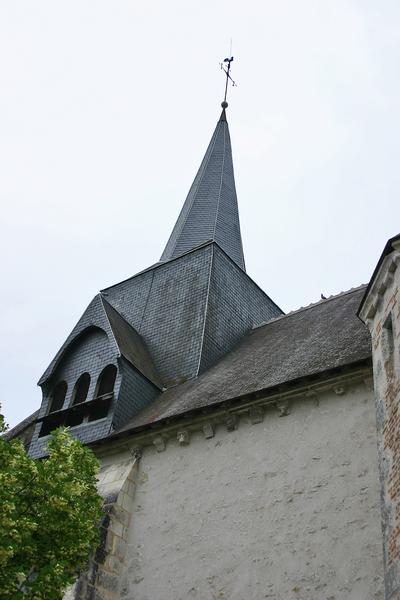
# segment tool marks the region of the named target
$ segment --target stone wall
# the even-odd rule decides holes
[[[161,432],[149,434],[153,445],[144,447],[137,473],[134,497],[125,499],[130,518],[118,582],[113,597],[128,600],[174,600],[201,599],[258,600],[263,598],[285,600],[378,600],[383,598],[382,561],[375,414],[371,389],[362,382],[309,396],[265,411],[253,411],[226,420],[224,424],[203,426],[203,430],[190,432],[190,425],[167,439]],[[103,450],[103,468],[112,470],[131,458],[128,450],[115,454]],[[124,444],[133,446],[138,441],[133,437]]]
[[[400,244],[398,242],[399,249],[392,252],[384,259],[371,284],[370,290],[362,309],[361,316],[369,327],[372,338],[372,345],[378,437],[378,446],[382,509],[382,521],[384,545],[385,584],[387,600],[400,599],[400,414],[399,409],[400,393]]]
[[[75,584],[64,593],[64,600],[117,600],[124,595],[124,590],[121,585],[121,575],[126,561],[128,531],[130,526],[138,465],[141,453],[137,448],[132,450],[121,460],[111,461],[100,470],[98,484],[98,490],[104,500],[104,515],[100,527],[100,544],[95,553],[91,558],[86,572],[83,572]]]

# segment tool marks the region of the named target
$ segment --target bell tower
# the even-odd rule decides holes
[[[196,378],[229,352],[253,327],[282,314],[281,310],[246,274],[235,183],[230,136],[226,113],[226,92],[232,58],[227,60],[225,96],[221,113],[204,156],[159,262],[128,279],[103,290],[93,299],[39,381],[43,391],[43,398],[30,451],[40,457],[46,450],[47,437],[54,428],[63,425],[71,426],[71,433],[83,441],[92,442],[106,437],[123,426],[144,407],[167,389]],[[106,374],[111,382],[106,388],[102,382]]]

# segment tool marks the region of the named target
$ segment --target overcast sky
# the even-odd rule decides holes
[[[36,382],[96,292],[143,269],[159,258],[219,117],[224,83],[219,63],[228,53],[233,38],[233,75],[238,87],[229,89],[228,110],[247,272],[286,312],[319,299],[321,291],[327,296],[368,281],[386,240],[400,231],[400,81],[400,3],[396,0],[344,0],[180,1],[72,0],[68,2],[3,0],[0,5],[0,174],[2,270],[1,277],[1,402],[7,420],[12,426],[39,406],[41,397]]]

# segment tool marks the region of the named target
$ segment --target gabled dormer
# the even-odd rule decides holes
[[[31,454],[41,455],[45,448],[48,434],[58,426],[68,426],[76,437],[87,443],[103,437],[120,426],[150,401],[156,397],[162,388],[162,384],[144,342],[132,326],[99,294],[90,304],[82,317],[39,381],[44,395],[31,445]]]

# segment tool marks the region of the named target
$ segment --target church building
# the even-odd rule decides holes
[[[91,447],[101,462],[99,487],[107,512],[101,527],[101,543],[88,568],[65,597],[76,600],[400,600],[400,312],[400,235],[388,241],[368,285],[358,287],[287,314],[246,273],[234,176],[226,101],[215,130],[160,260],[141,272],[96,294],[40,379],[43,396],[40,410],[8,433],[23,438],[33,457],[44,457],[50,432],[61,425],[69,426],[72,435]]]

